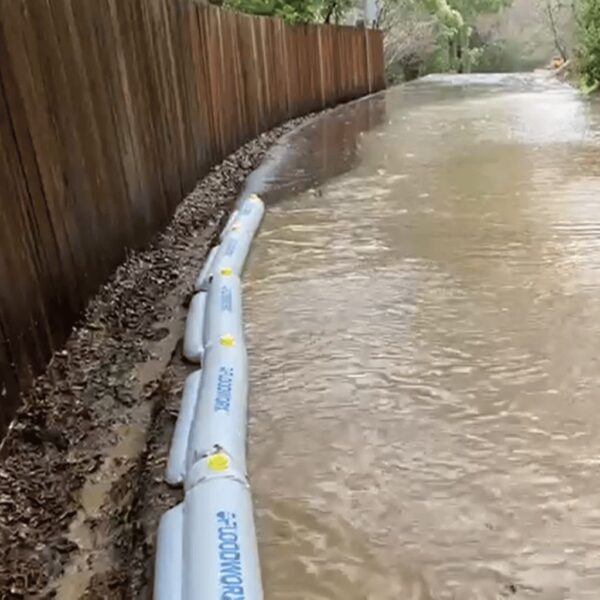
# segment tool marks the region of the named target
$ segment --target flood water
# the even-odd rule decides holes
[[[569,600],[600,599],[600,108],[562,84],[535,75],[432,77],[333,112],[290,139],[275,164],[250,184],[262,190],[270,206],[245,276],[244,298],[252,376],[250,436],[250,467],[267,600],[498,600],[502,599]]]

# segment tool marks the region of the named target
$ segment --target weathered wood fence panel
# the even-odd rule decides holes
[[[310,25],[293,27],[275,19],[253,18],[186,0],[0,0],[0,309],[0,434],[14,410],[19,388],[44,366],[51,352],[62,343],[86,301],[124,257],[127,248],[142,247],[168,219],[178,202],[210,167],[247,140],[289,118],[381,89],[384,85],[382,33],[350,28]]]

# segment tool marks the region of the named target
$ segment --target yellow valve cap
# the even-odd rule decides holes
[[[220,452],[210,456],[208,459],[208,467],[210,471],[217,472],[221,472],[225,471],[229,468],[230,464],[229,458],[225,453]]]
[[[235,345],[235,341],[234,337],[228,334],[224,334],[226,335],[221,336],[220,341],[221,345],[225,347],[232,347]]]
[[[260,202],[261,200],[261,198],[256,194],[251,194],[248,199],[253,202]]]
[[[230,267],[222,267],[220,271],[221,275],[226,276],[232,276],[233,274],[233,269]]]

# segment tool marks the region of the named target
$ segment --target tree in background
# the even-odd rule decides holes
[[[410,78],[429,72],[469,72],[481,51],[472,45],[477,22],[482,15],[497,13],[511,4],[511,0],[381,0],[379,22],[386,34],[386,63],[391,82]]]
[[[593,86],[600,78],[600,0],[370,0],[369,21],[373,18],[373,2],[377,7],[375,24],[384,30],[386,69],[389,83],[411,79],[430,72],[508,71],[527,70],[546,64],[557,53],[565,60],[573,54],[575,43],[575,15],[579,14],[581,23],[579,48],[586,86]],[[219,0],[229,7],[249,14],[280,17],[291,23],[342,23],[361,19],[364,0]]]
[[[277,16],[291,22],[309,22],[316,19],[317,11],[317,7],[315,2],[311,0],[225,0],[225,5],[235,10],[253,15],[264,16]]]
[[[543,7],[551,33],[553,38],[554,44],[562,60],[566,62],[568,59],[568,52],[566,43],[560,30],[559,15],[565,4],[560,0],[543,0]]]
[[[576,7],[577,11],[577,20],[579,27],[579,66],[582,76],[582,82],[586,91],[596,91],[600,85],[600,0],[581,0]]]
[[[438,35],[436,18],[426,6],[422,0],[384,0],[379,3],[377,19],[377,25],[385,31],[385,42],[384,47],[387,78],[390,83],[413,79],[422,73],[424,64],[431,59],[436,50],[437,39]]]
[[[225,5],[235,10],[254,15],[279,17],[291,23],[307,23],[311,22],[332,23],[339,23],[353,5],[353,0],[225,0]]]
[[[479,43],[482,50],[477,62],[477,68],[486,71],[525,71],[548,65],[553,57],[559,56],[563,59],[572,57],[576,43],[576,28],[573,7],[573,0],[514,0],[509,8],[494,16],[480,18],[477,24],[476,33],[481,39]]]
[[[474,48],[472,45],[473,35],[478,19],[483,15],[495,14],[510,6],[513,0],[449,0],[451,7],[461,15],[462,23],[457,29],[454,40],[455,55],[451,57],[454,62],[451,63],[455,70],[462,72],[470,72],[473,64],[477,59],[481,52],[481,48]]]
[[[343,21],[344,17],[353,6],[353,0],[322,0],[319,12],[323,22],[327,24],[334,23],[338,24]]]

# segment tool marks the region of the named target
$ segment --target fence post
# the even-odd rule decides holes
[[[321,104],[322,108],[325,108],[326,104],[325,88],[324,75],[323,54],[322,35],[322,30],[323,26],[318,26],[318,46],[319,62],[320,80],[321,100]]]
[[[368,93],[370,94],[372,91],[372,83],[371,74],[372,70],[371,65],[371,59],[370,46],[369,31],[366,26],[364,30],[365,34],[365,43],[366,59],[367,73]]]
[[[268,116],[268,128],[272,127],[274,123],[272,116],[272,96],[270,86],[270,77],[267,55],[267,45],[266,18],[259,18],[259,22],[261,31],[262,61],[265,84],[265,93],[264,100]]]
[[[217,20],[217,27],[219,47],[220,66],[221,72],[220,78],[221,82],[221,90],[223,90],[226,84],[224,79],[226,71],[225,64],[224,43],[223,34],[222,17],[221,10],[216,10]],[[222,141],[225,154],[231,151],[230,136],[230,130],[231,124],[228,119],[221,117],[222,129]],[[222,105],[219,111],[224,112]],[[228,76],[232,76],[230,73]]]
[[[264,123],[263,112],[264,108],[263,91],[262,84],[263,86],[263,79],[261,71],[261,63],[259,63],[257,46],[256,33],[257,20],[253,19],[250,22],[252,34],[252,48],[253,60],[255,67],[255,72],[257,80],[257,104],[259,120],[259,128],[261,132],[264,128]]]
[[[286,117],[289,118],[292,113],[292,108],[290,86],[289,65],[287,44],[286,27],[283,20],[279,19],[280,38],[282,47],[282,58],[283,72],[285,80],[286,92]]]

